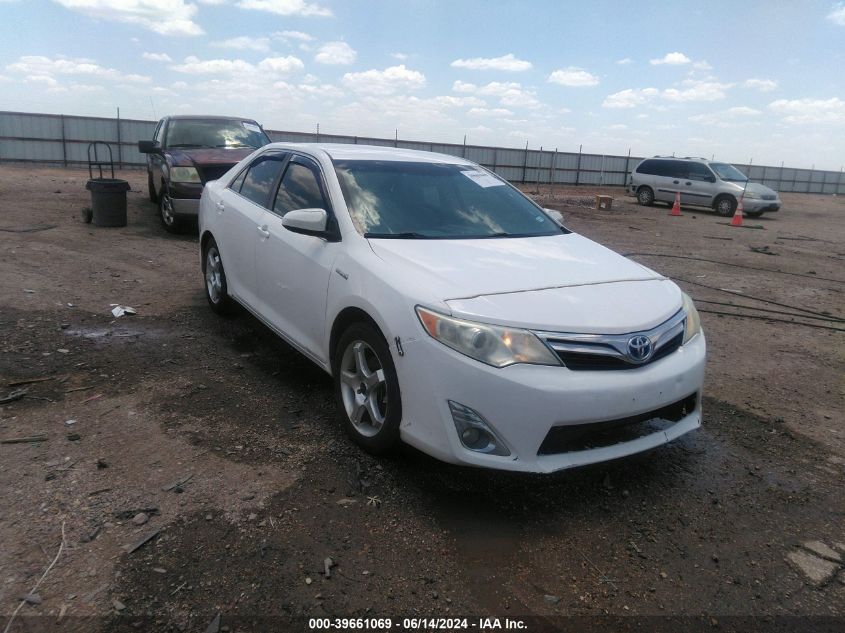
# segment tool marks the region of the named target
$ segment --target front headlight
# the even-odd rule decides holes
[[[761,199],[761,194],[755,192],[751,192],[747,191],[741,196],[747,199]]]
[[[683,293],[683,308],[686,314],[684,335],[683,342],[685,344],[701,331],[700,318],[697,310],[691,298],[685,293]]]
[[[462,320],[439,314],[418,306],[416,310],[421,323],[429,335],[445,345],[465,355],[495,367],[502,367],[519,363],[550,365],[560,365],[558,358],[532,333],[526,330],[491,325]]]
[[[173,182],[188,183],[200,183],[201,181],[197,170],[193,167],[172,167],[170,170],[170,179]]]

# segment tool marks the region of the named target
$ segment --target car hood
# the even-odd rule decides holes
[[[744,183],[730,182],[730,184],[736,187],[738,195],[742,193],[744,188],[745,193],[753,193],[761,196],[766,195],[777,195],[777,192],[767,186],[757,183],[749,182],[746,187]]]
[[[241,160],[256,150],[250,148],[233,148],[229,149],[223,148],[206,148],[186,149],[174,148],[166,150],[171,160],[172,166],[191,166],[218,165],[233,165]]]
[[[461,240],[412,240],[370,239],[370,243],[375,253],[393,268],[402,270],[404,278],[413,280],[446,304],[453,315],[482,321],[543,330],[616,333],[650,328],[672,316],[681,306],[681,294],[677,286],[651,270],[575,233],[544,237]]]

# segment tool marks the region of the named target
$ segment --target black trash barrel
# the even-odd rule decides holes
[[[127,199],[126,192],[131,189],[127,180],[108,178],[95,178],[88,181],[85,188],[91,191],[92,207],[92,221],[95,225],[105,227],[121,227],[127,225]]]

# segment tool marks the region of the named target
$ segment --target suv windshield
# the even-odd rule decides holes
[[[732,165],[724,163],[709,163],[709,167],[713,170],[720,179],[724,181],[732,181],[745,182],[749,179],[744,174]]]
[[[518,237],[552,235],[566,232],[537,206],[507,183],[491,173],[470,165],[442,164],[422,162],[334,160],[336,172],[355,227],[367,238],[423,239]]]
[[[231,120],[171,119],[167,131],[166,145],[170,148],[249,148],[256,149],[270,143],[270,140],[257,124],[249,121]]]

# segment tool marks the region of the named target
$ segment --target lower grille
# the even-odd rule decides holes
[[[775,200],[777,199],[777,195],[769,194],[764,194],[766,195],[762,195],[762,199],[765,200]]]
[[[646,413],[610,421],[553,427],[547,434],[538,451],[538,455],[551,455],[611,446],[640,438],[660,430],[666,430],[695,410],[698,394],[694,393],[674,403]]]
[[[198,169],[203,184],[212,180],[216,180],[223,176],[234,164],[212,165],[204,166]]]

